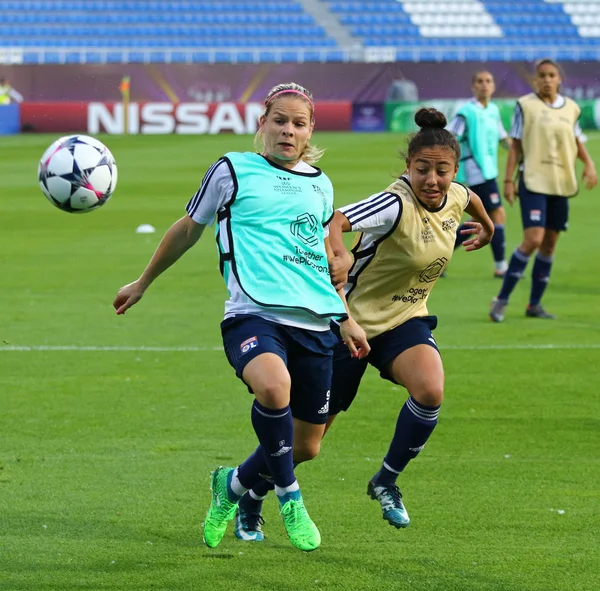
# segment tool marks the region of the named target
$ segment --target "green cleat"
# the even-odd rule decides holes
[[[321,540],[320,532],[309,516],[305,507],[302,497],[299,492],[289,493],[280,499],[281,507],[280,511],[284,521],[284,525],[290,540],[293,545],[303,551],[312,551],[319,547]]]
[[[211,473],[211,504],[205,519],[203,538],[206,545],[212,548],[216,547],[222,539],[225,533],[227,526],[227,522],[234,518],[238,505],[239,499],[232,500],[229,493],[228,482],[234,469],[221,466]]]

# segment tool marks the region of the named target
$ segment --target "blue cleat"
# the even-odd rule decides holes
[[[264,534],[261,528],[265,521],[259,513],[247,513],[240,505],[238,508],[235,524],[235,534],[238,539],[245,541],[251,541],[260,542],[264,540]]]
[[[528,305],[525,315],[528,317],[547,319],[554,319],[557,317],[552,314],[547,312],[541,305],[542,304],[532,305]]]
[[[374,500],[379,501],[383,514],[383,518],[396,528],[404,528],[409,525],[410,519],[401,499],[402,495],[397,485],[377,485],[374,481],[370,481],[368,485],[367,494]]]
[[[495,298],[492,301],[490,310],[489,314],[490,318],[493,322],[499,323],[504,321],[505,311],[506,307],[509,302]]]

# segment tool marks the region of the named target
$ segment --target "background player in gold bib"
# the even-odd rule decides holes
[[[518,100],[510,133],[513,140],[507,161],[504,185],[504,196],[512,206],[516,196],[513,178],[515,170],[519,164],[518,194],[524,231],[523,241],[513,253],[499,294],[492,302],[490,317],[493,322],[503,322],[506,307],[511,293],[525,270],[531,255],[537,251],[532,273],[532,286],[526,317],[553,318],[540,304],[550,276],[554,253],[560,232],[567,230],[569,202],[567,198],[575,196],[578,190],[575,166],[577,157],[584,162],[583,179],[588,190],[597,184],[596,168],[582,141],[582,132],[577,122],[581,110],[575,102],[559,93],[562,80],[559,66],[548,58],[536,63],[536,78],[537,92],[523,96]]]
[[[353,259],[345,289],[349,308],[368,336],[371,352],[364,360],[344,354],[341,342],[334,354],[334,368],[328,426],[340,411],[347,410],[353,401],[368,363],[377,368],[382,378],[404,386],[410,395],[399,414],[396,429],[381,468],[368,483],[368,494],[381,504],[384,519],[396,527],[407,527],[409,520],[395,480],[408,463],[418,455],[436,426],[444,388],[444,372],[440,354],[431,332],[437,326],[437,318],[428,314],[427,300],[436,281],[452,257],[457,230],[464,210],[474,219],[463,232],[477,235],[463,243],[467,251],[477,250],[488,244],[493,236],[494,226],[478,196],[462,185],[454,182],[460,158],[460,147],[454,135],[445,129],[446,120],[443,114],[433,109],[420,109],[414,118],[421,130],[410,139],[406,161],[407,171],[384,191],[358,203],[337,210],[330,225],[330,243],[335,255],[344,256],[342,232],[360,231],[352,249]],[[333,273],[334,282],[341,279],[334,266]]]

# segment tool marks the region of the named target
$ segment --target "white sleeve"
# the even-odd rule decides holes
[[[350,223],[353,231],[361,231],[368,232],[375,235],[384,235],[391,231],[398,222],[401,214],[401,200],[396,194],[388,192],[382,192],[373,195],[366,199],[356,203],[345,206],[339,209],[346,217]]]
[[[225,159],[220,159],[209,168],[202,181],[200,188],[194,195],[186,206],[186,210],[189,216],[196,222],[200,224],[213,225],[217,214],[232,198],[235,188],[234,181],[228,164]]]
[[[502,123],[500,116],[498,118],[498,128],[499,140],[501,141],[507,138],[509,136],[508,135]]]
[[[447,127],[446,129],[454,135],[460,140],[465,133],[466,129],[466,118],[462,115],[456,115]]]
[[[23,95],[11,87],[8,92],[9,96],[16,102],[19,103],[23,102],[24,98]]]
[[[581,140],[583,136],[583,132],[579,123],[579,121],[578,121],[575,123],[574,130],[575,137]]]
[[[523,115],[521,107],[517,102],[513,116],[512,123],[510,131],[510,137],[516,139],[521,140],[523,132]]]

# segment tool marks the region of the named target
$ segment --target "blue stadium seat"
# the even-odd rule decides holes
[[[61,63],[61,56],[59,52],[55,51],[45,51],[44,54],[44,59],[45,63],[52,64],[57,64]]]
[[[26,64],[35,64],[40,62],[40,56],[37,52],[27,51],[23,53],[23,63]]]
[[[100,63],[104,60],[103,59],[101,52],[93,51],[85,51],[83,57],[85,63],[95,64],[96,63]]]
[[[439,14],[426,11],[419,13],[419,26],[413,23],[412,16],[405,11],[407,4],[393,0],[351,0],[347,1],[329,0],[327,4],[331,10],[354,37],[358,38],[366,48],[397,46],[397,59],[437,59],[452,60],[511,59],[515,56],[530,56],[534,53],[554,53],[559,45],[571,59],[581,59],[577,55],[589,57],[596,54],[583,51],[588,47],[600,46],[600,34],[596,41],[582,37],[561,2],[547,2],[543,0],[524,0],[508,4],[506,0],[480,0],[487,13],[487,21],[483,13],[478,23],[493,23],[494,31],[489,25],[477,26],[481,29],[473,31],[473,15],[479,11],[470,11],[464,14],[464,24],[459,24],[460,10],[454,11],[450,5],[448,14],[454,17],[444,28],[460,27],[469,32],[461,37],[451,34],[443,38],[434,38],[421,35],[421,27],[427,26],[427,15],[431,16],[429,26],[440,26]]]
[[[337,61],[345,59],[345,53],[312,16],[306,12],[298,0],[0,0],[0,47],[25,49],[23,61],[30,64],[47,58],[54,63],[99,63],[110,57],[110,62],[119,63],[123,61],[192,62],[204,63],[209,61],[252,62],[257,58],[281,61]],[[404,3],[393,0],[323,0],[341,24],[363,47],[395,47],[397,60],[429,59],[438,60],[532,59],[532,54],[558,51],[569,59],[596,59],[600,37],[582,37],[561,2],[530,0],[511,2],[509,11],[506,0],[480,0],[496,29],[481,27],[481,38],[467,33],[475,10],[465,14],[465,28],[440,38],[421,35],[421,26],[415,24]],[[444,27],[458,27],[461,11],[450,11],[454,19]],[[424,12],[420,16],[431,14],[431,25],[439,26],[439,13]]]
[[[299,61],[299,52],[297,51],[283,51],[281,54],[281,62],[288,62],[295,63]]]
[[[194,51],[196,52],[192,52],[192,61],[195,63],[207,63],[212,60],[210,60],[210,53],[205,51]]]
[[[109,51],[107,54],[107,58],[106,58],[108,63],[121,63],[125,62],[124,56],[123,52],[119,51]]]

